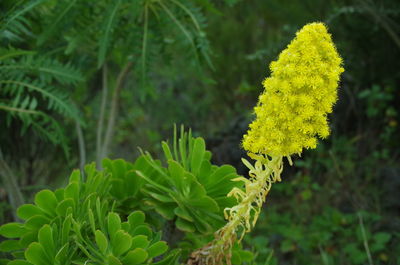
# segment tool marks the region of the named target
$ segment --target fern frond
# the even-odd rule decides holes
[[[192,34],[191,34],[179,20],[169,8],[167,5],[166,5],[161,1],[160,0],[159,4],[165,12],[176,25],[187,39],[192,47],[197,60],[198,58],[198,56],[195,44],[193,38]]]
[[[186,5],[180,2],[175,0],[171,0],[171,2],[172,2],[182,9],[191,19],[195,27],[198,32],[201,32],[201,30],[199,22],[194,14],[189,8],[185,6]]]
[[[1,19],[0,28],[0,40],[5,39],[11,41],[22,41],[23,39],[22,35],[30,35],[30,22],[23,16],[29,12],[37,6],[46,0],[32,0],[27,2],[25,1],[21,1],[17,2],[11,10]],[[26,2],[23,6],[22,2]]]
[[[4,83],[3,89],[11,94],[16,96],[14,99],[14,105],[15,105],[21,102],[20,97],[22,91],[27,89],[27,92],[37,92],[43,99],[47,101],[47,110],[53,110],[63,115],[71,118],[78,121],[82,122],[77,110],[72,104],[68,102],[68,97],[66,93],[61,93],[53,88],[43,88],[37,81],[33,81],[29,83],[24,81],[6,80],[0,80],[0,85]],[[24,106],[30,102],[28,93],[24,93],[25,97],[21,104]]]
[[[0,71],[16,71],[18,72],[23,71],[27,74],[39,74],[39,78],[45,82],[49,83],[53,81],[56,81],[63,85],[68,84],[75,84],[78,82],[83,81],[83,78],[80,72],[70,64],[63,64],[56,60],[47,57],[41,56],[37,56],[29,55],[30,52],[19,50],[11,50],[11,51],[0,56]],[[12,57],[19,57],[18,59],[6,60]],[[21,56],[21,55],[29,54],[26,56]]]
[[[107,50],[110,40],[110,36],[112,32],[113,25],[118,22],[116,21],[118,18],[117,11],[121,4],[121,0],[117,0],[116,3],[112,3],[113,7],[109,7],[110,13],[106,16],[105,25],[103,29],[103,34],[99,41],[98,65],[99,69],[103,64],[106,56]]]
[[[32,55],[36,53],[37,52],[31,51],[18,49],[10,48],[8,49],[0,48],[0,62],[7,59],[20,56],[23,55]]]
[[[68,141],[61,127],[57,121],[53,118],[42,111],[32,110],[33,106],[32,104],[25,108],[22,103],[21,107],[13,107],[6,104],[0,102],[0,112],[5,111],[7,115],[7,122],[9,127],[12,119],[18,119],[22,122],[22,126],[21,135],[24,135],[29,128],[32,127],[34,132],[42,139],[45,140],[50,141],[52,144],[61,146],[67,158],[69,154]]]
[[[38,45],[41,45],[53,35],[56,31],[61,23],[63,19],[77,2],[77,0],[72,0],[67,2],[63,1],[59,1],[58,3],[61,7],[61,11],[57,12],[58,13],[55,12],[48,27],[47,26],[43,32],[42,32],[37,41]]]

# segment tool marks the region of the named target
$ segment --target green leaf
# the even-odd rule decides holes
[[[127,184],[126,184],[124,180],[120,179],[113,178],[111,181],[112,185],[112,188],[110,192],[112,196],[116,197],[119,200],[123,200],[124,198],[125,192],[125,188]]]
[[[131,196],[135,196],[141,187],[142,187],[143,183],[142,179],[137,175],[135,171],[129,171],[131,172],[127,172],[126,177],[125,175],[124,186],[126,191],[126,195]]]
[[[131,234],[134,236],[137,235],[144,235],[148,237],[149,239],[152,235],[152,230],[147,226],[149,225],[140,225],[136,227]]]
[[[206,191],[204,187],[200,184],[192,174],[188,173],[185,175],[187,179],[189,179],[191,180],[186,183],[186,186],[189,186],[189,193],[184,195],[188,198],[200,198],[206,196]]]
[[[71,215],[68,215],[64,220],[63,222],[61,234],[61,244],[65,244],[68,243],[69,234],[71,229],[72,217]]]
[[[182,192],[185,187],[184,187],[183,183],[184,179],[184,175],[185,171],[183,167],[177,162],[173,160],[169,160],[168,163],[169,176],[170,176],[173,183],[180,192]]]
[[[17,250],[22,249],[22,247],[19,241],[20,240],[5,240],[0,243],[0,251],[7,252],[9,252]]]
[[[198,56],[196,46],[190,33],[177,18],[171,10],[161,1],[159,4],[164,10],[166,14],[167,14],[180,30],[190,43],[193,49],[193,51],[197,60],[198,60]]]
[[[9,265],[32,265],[32,263],[30,263],[24,260],[14,260],[6,264]]]
[[[96,209],[97,219],[99,223],[100,228],[104,230],[106,229],[105,226],[104,222],[105,217],[102,211],[101,206],[100,197],[97,197],[96,202]]]
[[[204,185],[211,174],[212,170],[212,166],[210,162],[211,161],[204,160],[203,161],[200,168],[199,174],[197,177],[198,181]]]
[[[184,126],[182,124],[181,127],[181,133],[179,141],[178,139],[179,151],[182,165],[187,171],[189,168],[187,160],[187,149],[186,151],[187,145],[186,146],[187,140],[187,134],[184,130]]]
[[[96,229],[95,226],[95,220],[93,212],[89,207],[88,212],[88,214],[90,226],[92,230],[92,231],[94,234]]]
[[[212,212],[217,212],[219,211],[219,207],[217,203],[211,198],[208,196],[204,196],[204,197],[196,199],[189,199],[187,203],[189,205],[197,209]]]
[[[168,250],[168,246],[166,242],[162,241],[160,241],[150,246],[147,250],[149,258],[152,258],[160,255],[164,253]]]
[[[57,261],[61,264],[67,263],[65,261],[68,257],[67,258],[69,247],[69,243],[66,243],[66,245],[65,243],[57,253],[55,257],[55,261]]]
[[[25,258],[30,262],[36,265],[51,265],[53,264],[49,261],[45,251],[42,245],[36,242],[34,242],[30,244],[28,248],[25,252]]]
[[[164,141],[162,141],[162,148],[165,156],[168,162],[168,160],[173,160],[173,156],[169,147],[168,143]]]
[[[72,182],[65,188],[64,192],[64,196],[66,199],[69,198],[73,199],[77,205],[79,202],[79,183],[75,182]]]
[[[35,204],[46,212],[53,216],[54,214],[55,216],[55,210],[57,206],[58,202],[56,197],[54,193],[51,191],[47,189],[46,189],[37,193],[35,197]]]
[[[157,203],[153,204],[157,213],[158,213],[166,219],[168,220],[172,220],[174,217],[175,216],[173,212],[174,207],[176,207],[176,204],[174,203]]]
[[[108,263],[106,264],[111,265],[123,265],[120,261],[119,259],[112,255],[109,255],[107,259],[108,259]]]
[[[111,161],[113,176],[114,177],[122,179],[124,179],[125,173],[126,175],[127,170],[126,165],[127,167],[127,163],[125,160],[121,159],[118,159]]]
[[[178,217],[175,223],[176,227],[182,231],[187,232],[195,232],[196,230],[195,226],[190,222],[183,219],[179,217]]]
[[[38,0],[34,1],[30,1],[28,4],[22,6],[22,8],[17,10],[12,16],[7,19],[5,24],[3,25],[2,26],[1,30],[2,30],[6,29],[9,24],[16,19],[20,18],[24,13],[28,12],[38,5],[45,1],[46,0]]]
[[[238,265],[242,264],[242,261],[240,256],[238,252],[234,251],[232,253],[232,260],[231,260],[233,265]]]
[[[113,254],[114,254],[117,256],[119,256],[123,254],[128,251],[131,247],[132,243],[132,238],[128,233],[123,231],[124,230],[120,230],[116,232],[114,237],[111,243],[112,243]]]
[[[143,212],[139,211],[133,211],[128,217],[128,221],[131,227],[131,228],[135,228],[135,227],[140,225],[144,223],[145,219],[145,216]]]
[[[59,188],[55,190],[54,193],[57,199],[58,202],[59,200],[59,202],[63,200],[64,198],[64,188]]]
[[[7,223],[9,224],[2,225],[0,228],[0,235],[1,235],[7,238],[18,238],[22,236],[26,231],[23,224],[19,223]]]
[[[175,249],[169,253],[164,259],[158,262],[152,264],[155,265],[173,265],[178,264],[178,260],[180,256],[181,250],[179,249]]]
[[[115,213],[111,212],[108,215],[107,219],[108,225],[108,233],[111,239],[113,239],[114,236],[117,231],[121,229],[121,221],[119,215]]]
[[[137,249],[130,251],[123,260],[123,263],[127,265],[133,265],[140,264],[146,261],[146,260],[148,256],[147,252],[144,249],[138,248]]]
[[[202,162],[204,157],[205,151],[205,143],[203,139],[201,138],[196,138],[194,141],[193,152],[192,150],[191,159],[191,164],[190,162],[191,168],[191,172],[197,176],[199,173]]]
[[[71,0],[68,4],[63,11],[55,15],[56,17],[56,19],[52,21],[51,25],[45,27],[45,29],[38,38],[37,40],[37,44],[40,46],[47,41],[49,37],[56,31],[57,27],[62,20],[77,1],[75,0]]]
[[[44,212],[38,207],[32,204],[24,204],[18,208],[17,213],[18,217],[22,219],[22,220],[26,220],[35,215],[42,215]]]
[[[80,170],[76,169],[71,173],[69,180],[69,184],[70,183],[74,182],[81,183],[81,175]]]
[[[198,214],[195,215],[196,219],[196,222],[194,224],[198,231],[203,234],[207,234],[212,232],[213,230],[213,229],[208,221],[205,221],[203,216],[201,216]],[[205,213],[207,212],[202,212]]]
[[[27,248],[32,242],[37,241],[37,239],[38,231],[35,231],[26,233],[22,236],[21,235],[20,244],[21,244],[23,248]]]
[[[392,237],[391,234],[384,232],[379,232],[373,235],[373,240],[374,240],[378,243],[382,244],[386,244],[391,238]]]
[[[242,261],[246,262],[250,262],[254,259],[254,255],[251,251],[243,250],[239,250],[238,253],[240,256]]]
[[[141,248],[145,249],[149,244],[149,242],[147,238],[147,236],[143,235],[138,235],[132,238],[132,247],[133,249],[137,248]]]
[[[111,10],[110,14],[108,15],[106,19],[105,28],[102,30],[103,34],[100,40],[98,58],[98,68],[99,68],[103,65],[106,55],[110,37],[112,29],[112,27],[116,18],[117,11],[121,3],[121,0],[117,0],[114,6]]]
[[[0,61],[4,60],[9,58],[18,57],[22,55],[34,55],[36,52],[33,51],[19,50],[12,48],[14,49],[2,50],[1,51],[2,55],[0,57]]]
[[[128,222],[125,222],[121,223],[121,229],[125,231],[130,232],[131,230],[130,224]]]
[[[44,225],[39,231],[38,236],[38,240],[41,245],[44,246],[46,253],[52,255],[50,256],[55,256],[55,248],[54,244],[53,233],[51,227],[48,225]]]
[[[222,180],[223,181],[225,176],[232,174],[236,174],[236,169],[233,167],[229,165],[224,165],[220,167],[219,167],[210,175],[208,177],[201,180],[202,184],[205,185],[206,189],[213,187],[217,187],[215,185],[219,184]]]
[[[108,241],[106,237],[100,230],[96,230],[95,235],[95,239],[96,243],[100,250],[105,254],[108,247]]]
[[[194,220],[190,214],[189,213],[189,212],[184,209],[180,207],[178,207],[174,209],[174,213],[178,216],[190,222],[194,222]]]
[[[161,202],[166,203],[174,202],[175,201],[171,198],[167,196],[162,195],[158,193],[147,191],[146,190],[146,194],[150,195],[152,197]]]
[[[373,235],[373,242],[370,247],[372,251],[376,252],[381,251],[384,249],[385,249],[386,245],[390,240],[391,238],[391,234],[384,232],[379,232]]]
[[[68,208],[74,209],[75,207],[75,203],[73,199],[69,198],[63,200],[57,205],[56,212],[59,216],[65,217],[67,214]]]
[[[62,97],[59,93],[55,93],[54,90],[46,89],[33,83],[23,82],[11,80],[0,80],[0,83],[7,84],[11,84],[16,85],[22,88],[25,88],[30,91],[35,91],[41,94],[42,97],[48,100],[50,106],[55,106],[52,108],[57,108],[58,112],[60,112],[82,123],[81,118],[75,107],[69,103],[69,101]]]
[[[51,220],[45,217],[40,215],[37,215],[30,218],[26,221],[25,226],[28,228],[35,229],[39,230],[42,226],[49,223],[50,221]]]

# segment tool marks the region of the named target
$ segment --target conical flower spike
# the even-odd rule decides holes
[[[297,153],[301,153],[304,148],[315,148],[317,143],[317,136],[325,139],[329,134],[329,128],[326,115],[332,111],[332,107],[337,99],[337,88],[340,75],[344,70],[341,66],[342,61],[323,23],[312,23],[305,26],[298,32],[296,37],[279,56],[278,60],[270,63],[271,76],[265,79],[263,83],[265,90],[259,97],[259,101],[255,109],[256,119],[250,124],[250,128],[243,139],[243,148],[250,153],[274,156],[287,156]]]

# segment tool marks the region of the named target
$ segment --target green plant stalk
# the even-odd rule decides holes
[[[110,143],[113,136],[116,117],[118,113],[118,110],[119,96],[122,88],[123,82],[130,69],[132,65],[132,62],[128,62],[124,67],[119,74],[117,78],[116,84],[114,89],[111,103],[111,107],[108,121],[107,126],[106,133],[104,138],[103,147],[102,145],[101,159],[102,159],[108,156]]]
[[[108,89],[107,72],[108,74],[107,64],[104,64],[102,70],[102,94],[100,110],[100,114],[98,122],[97,130],[96,135],[96,166],[99,170],[101,168],[102,152],[102,137],[103,131],[104,117],[106,106],[106,102],[108,93]]]
[[[80,126],[79,122],[76,121],[76,130],[78,139],[79,155],[79,167],[81,171],[82,174],[84,174],[84,167],[86,163],[86,151],[84,138],[81,126]]]
[[[281,181],[280,175],[282,171],[282,156],[273,157],[270,159],[266,157],[253,155],[253,158],[257,158],[254,166],[250,164],[247,160],[242,159],[243,163],[249,168],[249,179],[242,177],[234,179],[234,181],[243,181],[245,184],[245,192],[235,187],[230,191],[227,196],[233,196],[238,200],[238,204],[230,208],[226,208],[224,211],[225,218],[229,221],[227,224],[215,233],[215,240],[208,245],[192,254],[192,259],[196,260],[197,264],[209,264],[220,265],[225,263],[231,265],[231,250],[235,242],[240,242],[243,238],[246,232],[250,232],[256,223],[263,204],[264,203],[273,183]]]

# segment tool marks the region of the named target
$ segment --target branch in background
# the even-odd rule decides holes
[[[101,155],[101,159],[106,157],[108,156],[110,143],[113,136],[115,121],[118,111],[118,105],[119,97],[123,82],[132,65],[132,62],[128,62],[122,70],[118,76],[114,90],[112,99],[110,112],[108,121],[107,128],[103,143]]]
[[[80,163],[79,163],[82,176],[84,176],[84,167],[86,163],[86,156],[85,143],[82,131],[82,129],[78,121],[76,121],[76,128],[78,140],[79,151]]]
[[[4,159],[1,150],[0,151],[0,174],[8,196],[10,204],[12,208],[13,216],[15,221],[19,220],[18,216],[16,215],[17,209],[20,205],[24,204],[24,200],[16,179],[16,177]]]
[[[369,246],[368,241],[365,230],[363,222],[362,214],[359,211],[358,213],[359,223],[363,240],[364,247],[368,258],[369,264],[370,265],[374,265],[371,255],[370,249]]]
[[[106,107],[106,102],[108,94],[108,89],[107,72],[108,72],[106,63],[103,65],[102,78],[102,97],[100,110],[100,114],[98,122],[97,132],[96,139],[96,165],[99,170],[101,168],[102,152],[102,134],[104,119],[104,115]]]
[[[361,5],[375,20],[386,32],[394,42],[399,49],[400,47],[400,39],[395,31],[390,25],[388,22],[390,22],[389,18],[385,16],[380,14],[377,7],[375,6],[373,1],[365,0],[361,0],[359,1]]]

